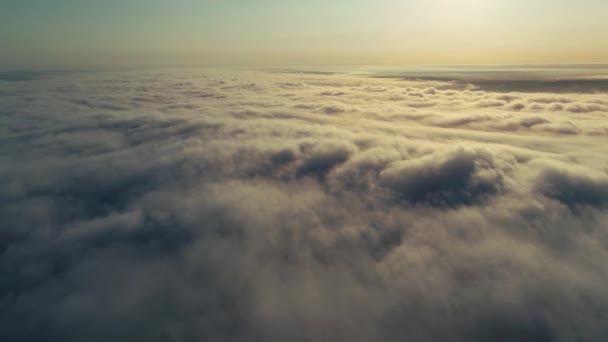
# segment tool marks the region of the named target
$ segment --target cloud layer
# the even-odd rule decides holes
[[[446,81],[416,81],[343,74],[196,70],[192,71],[58,74],[42,78],[16,77],[0,82],[0,219],[0,338],[9,341],[520,341],[602,341],[608,338],[608,127],[606,94],[499,93],[470,89]]]

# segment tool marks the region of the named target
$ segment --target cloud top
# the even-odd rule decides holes
[[[467,88],[439,80],[407,80],[336,73],[275,73],[221,70],[65,74],[0,82],[0,220],[0,336],[9,341],[327,341],[603,341],[608,335],[604,317],[608,314],[608,232],[608,126],[603,93],[499,92]]]

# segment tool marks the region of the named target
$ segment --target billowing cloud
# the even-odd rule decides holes
[[[409,80],[334,73],[274,73],[220,70],[60,74],[36,78],[16,76],[0,83],[0,219],[0,338],[10,341],[602,341],[608,338],[608,265],[608,107],[603,94],[546,91],[497,93],[436,80]]]
[[[423,158],[402,161],[390,166],[383,171],[380,176],[381,183],[390,188],[401,197],[415,203],[422,202],[427,202],[433,205],[449,205],[472,204],[477,202],[487,195],[498,192],[502,186],[502,178],[500,170],[497,171],[493,156],[485,151],[468,151],[461,148],[438,156],[433,155]]]

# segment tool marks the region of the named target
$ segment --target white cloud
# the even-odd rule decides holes
[[[0,295],[0,335],[13,340],[224,340],[301,341],[338,340],[486,341],[502,338],[521,341],[599,341],[607,333],[603,317],[608,313],[607,223],[608,219],[608,105],[600,94],[503,93],[465,90],[448,82],[373,78],[348,74],[305,74],[197,70],[193,71],[71,74],[17,82],[0,82],[0,165],[1,268]]]

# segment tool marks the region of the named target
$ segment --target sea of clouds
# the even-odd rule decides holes
[[[357,74],[206,70],[177,70],[110,73],[59,73],[0,78],[0,341],[608,341],[608,96],[604,93],[492,92],[447,81],[376,78]]]

